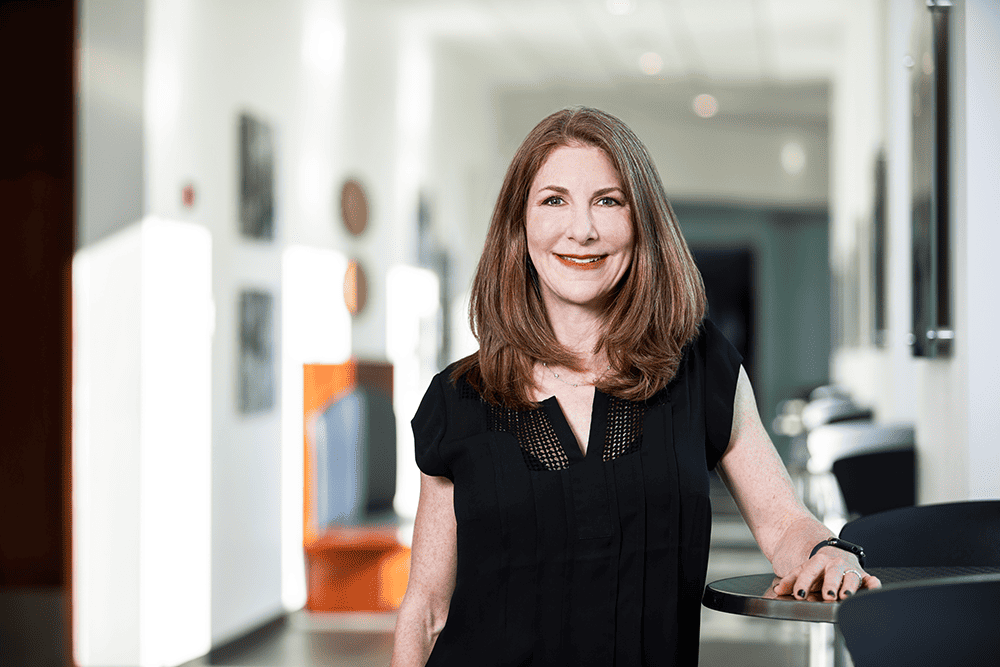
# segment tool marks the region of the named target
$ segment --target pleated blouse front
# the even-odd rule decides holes
[[[649,401],[638,404],[595,391],[588,452],[583,455],[554,396],[535,410],[517,411],[485,403],[466,381],[451,382],[449,368],[434,378],[413,420],[417,464],[424,473],[452,479],[457,530],[457,575],[448,618],[427,665],[513,665],[581,666],[688,665],[697,664],[700,606],[707,564],[711,521],[708,475],[728,445],[733,415],[733,402],[741,357],[707,319],[697,339],[686,348],[676,379]]]

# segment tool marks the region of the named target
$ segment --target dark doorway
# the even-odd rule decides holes
[[[709,306],[708,316],[721,330],[743,356],[743,365],[752,380],[754,376],[755,358],[755,323],[753,293],[755,277],[755,260],[753,250],[747,247],[693,247],[692,253],[704,280]]]

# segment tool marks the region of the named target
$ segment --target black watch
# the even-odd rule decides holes
[[[865,554],[864,550],[861,546],[836,537],[830,537],[815,546],[812,550],[810,557],[811,558],[822,548],[828,546],[838,548],[854,554],[858,559],[860,566],[864,568],[865,560]]]

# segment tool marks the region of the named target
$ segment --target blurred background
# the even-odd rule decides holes
[[[808,400],[814,387],[835,385],[878,421],[911,426],[917,503],[1000,497],[1000,360],[992,342],[1000,322],[993,285],[1000,283],[1000,187],[1000,10],[992,0],[954,0],[939,61],[925,0],[81,0],[74,2],[4,2],[0,7],[5,94],[2,170],[9,314],[3,330],[4,438],[0,479],[1,664],[178,665],[208,656],[228,665],[223,651],[276,624],[326,636],[338,635],[345,662],[304,652],[282,664],[383,664],[392,616],[305,616],[309,540],[328,526],[350,526],[390,539],[405,551],[419,488],[408,422],[433,373],[477,348],[466,321],[468,291],[503,173],[523,137],[543,116],[569,105],[597,106],[625,120],[648,146],[709,288],[711,316],[743,352],[761,412],[783,457],[792,465],[801,424],[790,399]],[[786,664],[802,664],[804,633],[775,623],[738,628],[706,618],[702,660],[742,642],[791,645]],[[718,533],[745,571],[746,537],[722,518]],[[358,433],[333,460],[340,424],[356,423]]]

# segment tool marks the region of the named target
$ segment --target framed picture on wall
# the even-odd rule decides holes
[[[259,240],[272,240],[274,236],[275,217],[274,196],[274,142],[272,129],[267,123],[245,112],[239,116],[239,211],[240,231],[244,236]]]
[[[270,410],[274,406],[275,382],[273,343],[273,296],[264,290],[242,290],[239,299],[239,345],[238,380],[238,407],[240,412],[247,414]]]
[[[913,356],[932,357],[950,355],[954,337],[952,303],[949,199],[950,176],[949,22],[951,2],[944,0],[916,0],[917,10],[912,46],[906,63],[910,70],[912,125],[912,192],[911,213],[912,235],[912,327],[910,339]]]

